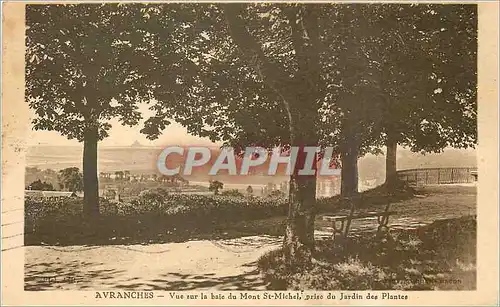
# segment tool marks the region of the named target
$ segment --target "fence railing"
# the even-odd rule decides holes
[[[442,184],[461,183],[473,183],[476,179],[474,175],[477,171],[477,167],[455,167],[453,168],[431,168],[413,169],[401,170],[397,172],[400,179],[414,185]]]

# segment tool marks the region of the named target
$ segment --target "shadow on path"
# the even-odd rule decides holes
[[[25,291],[66,290],[153,290],[161,291],[210,289],[215,290],[263,290],[267,288],[257,268],[257,259],[267,251],[279,246],[280,239],[263,236],[261,237],[249,237],[232,240],[206,241],[199,241],[152,246],[136,246],[132,248],[125,246],[90,247],[84,248],[68,247],[30,247],[26,248]]]
[[[25,264],[24,291],[35,291],[52,290],[66,288],[67,284],[76,285],[80,289],[85,289],[90,287],[81,281],[94,281],[98,280],[102,281],[115,279],[119,276],[122,276],[127,271],[103,267],[104,263],[74,260],[67,262],[61,262],[51,263],[45,262],[29,264]]]
[[[257,268],[249,272],[237,275],[229,276],[218,276],[214,273],[198,274],[191,274],[173,273],[163,274],[158,278],[143,282],[139,282],[116,285],[117,289],[130,290],[135,290],[139,289],[144,290],[167,291],[182,290],[200,290],[204,289],[221,290],[265,290],[266,286]]]

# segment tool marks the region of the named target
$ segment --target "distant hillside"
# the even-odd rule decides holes
[[[106,172],[113,172],[121,170],[128,170],[133,174],[147,174],[158,173],[156,166],[157,158],[163,148],[139,146],[135,147],[99,148],[99,171]],[[398,169],[444,167],[476,167],[476,150],[462,150],[448,149],[440,154],[431,154],[423,155],[411,152],[405,149],[398,149],[397,161]],[[58,170],[68,167],[78,167],[82,170],[82,147],[66,147],[48,146],[37,146],[28,148],[27,157],[27,166]],[[253,184],[273,182],[277,183],[286,180],[286,176],[261,176],[262,172],[268,169],[266,165],[260,167],[254,176],[232,176],[221,174],[215,177],[210,177],[208,173],[210,166],[206,165],[195,169],[192,175],[185,178],[191,181],[207,181],[212,178],[228,182]],[[385,175],[385,155],[367,155],[359,160],[359,174],[360,180],[368,180],[377,179],[377,182],[383,182]],[[176,164],[182,163],[184,158],[178,155],[172,155],[171,160]],[[218,155],[218,149],[213,148],[211,157],[215,159]]]
[[[399,152],[397,159],[398,169],[425,168],[454,167],[477,167],[477,154],[476,150],[469,150],[447,149],[442,153],[438,154],[429,154],[423,155],[415,153],[405,149],[399,150]]]

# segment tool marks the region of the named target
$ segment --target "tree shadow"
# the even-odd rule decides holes
[[[171,273],[163,274],[159,277],[148,281],[122,284],[116,285],[116,288],[126,290],[140,290],[171,291],[193,290],[208,289],[224,291],[225,290],[266,290],[267,284],[262,280],[258,268],[251,271],[237,275],[229,276],[217,276],[213,273],[201,274],[193,274]]]
[[[111,280],[124,275],[126,271],[114,269],[95,269],[105,264],[101,262],[88,262],[75,260],[70,262],[63,262],[51,263],[45,262],[39,263],[25,264],[24,273],[24,291],[35,291],[54,290],[64,288],[70,285],[75,288],[82,289],[89,288],[88,283],[98,281]]]
[[[258,235],[281,236],[284,232],[285,226],[284,221],[286,217],[272,217],[263,219],[234,222],[224,222],[201,225],[190,224],[179,227],[170,226],[166,228],[164,223],[156,221],[143,221],[139,227],[133,223],[120,222],[113,219],[103,221],[100,226],[89,228],[76,224],[68,225],[62,229],[56,230],[51,228],[39,233],[35,233],[31,231],[25,231],[25,246],[47,245],[58,246],[84,246],[131,245],[143,245],[173,243],[180,243],[198,240],[228,240]]]
[[[105,263],[91,262],[74,261],[62,263],[49,263],[45,262],[25,265],[24,290],[29,291],[66,290],[70,288],[78,290],[97,290],[102,287],[111,290],[172,291],[205,289],[224,290],[266,290],[266,284],[262,279],[255,262],[245,264],[241,266],[249,269],[249,271],[238,275],[220,276],[215,273],[195,274],[187,274],[174,272],[162,274],[153,279],[149,280],[138,277],[130,277],[125,270],[97,268]]]

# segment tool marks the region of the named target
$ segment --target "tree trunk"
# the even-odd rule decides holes
[[[314,228],[316,193],[316,175],[298,175],[298,170],[302,169],[305,157],[305,153],[301,148],[298,154],[295,172],[290,177],[289,202],[289,208],[284,243],[285,258],[291,269],[298,263],[305,263],[310,262],[314,245]]]
[[[358,193],[358,163],[357,165],[359,149],[353,142],[349,142],[346,147],[341,154],[341,196],[346,197],[350,197]]]
[[[320,69],[320,52],[318,18],[318,11],[311,6],[295,7],[286,10],[286,14],[290,24],[292,42],[298,66],[298,72],[293,78],[289,78],[289,73],[280,65],[268,59],[260,44],[248,31],[244,17],[244,5],[227,4],[223,7],[230,34],[234,42],[238,45],[240,50],[248,59],[252,59],[251,64],[264,83],[281,97],[289,119],[290,146],[304,146],[305,144],[318,145],[318,138],[316,134],[318,119],[318,100],[321,96],[319,90],[321,86]],[[314,226],[316,194],[316,175],[308,176],[300,175],[296,172],[302,168],[301,163],[305,157],[305,151],[299,150],[294,174],[290,177],[289,212],[284,242],[284,252],[289,264],[310,260],[314,245]]]
[[[84,139],[83,164],[84,197],[83,211],[85,216],[90,217],[99,215],[98,181],[97,168],[97,155],[98,133],[97,128],[91,128],[86,131]]]
[[[397,142],[393,136],[389,135],[386,142],[387,151],[386,156],[386,177],[385,184],[389,187],[395,187],[397,180],[397,166],[396,162]]]

